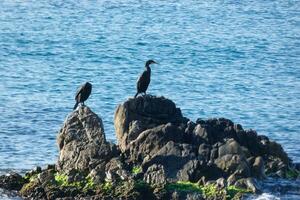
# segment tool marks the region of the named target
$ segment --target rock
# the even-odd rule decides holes
[[[214,119],[205,120],[199,119],[196,120],[197,125],[194,130],[194,134],[196,138],[198,138],[199,141],[203,140],[208,143],[210,144],[214,144],[221,141],[225,138],[232,138],[234,135],[234,131],[235,133],[233,126],[234,126],[233,122],[229,120],[224,118],[220,118],[218,119],[214,118]]]
[[[57,166],[59,170],[75,169],[80,170],[90,170],[97,166],[100,162],[108,161],[112,157],[111,152],[110,144],[106,141],[103,127],[102,120],[86,106],[82,106],[84,107],[79,107],[79,109],[74,111],[69,115],[65,121],[63,126],[59,133],[57,138],[57,142],[59,147],[59,158]]]
[[[250,169],[246,159],[236,154],[227,154],[215,160],[215,163],[217,166],[219,168],[228,176],[234,173],[237,173],[244,177],[249,177],[250,175]]]
[[[236,173],[234,173],[230,175],[227,179],[227,185],[230,186],[234,185],[235,184],[237,180],[241,178],[241,176]]]
[[[36,173],[41,173],[42,172],[42,168],[40,166],[36,166],[34,170]]]
[[[24,199],[45,199],[46,195],[45,191],[38,179],[33,179],[28,183],[24,184],[21,190],[20,191],[21,196],[24,197],[26,198]]]
[[[298,172],[290,166],[291,161],[280,145],[271,141],[265,136],[260,136],[253,130],[244,130],[242,126],[224,118],[203,120],[199,118],[195,123],[182,116],[180,109],[170,100],[164,98],[146,95],[146,96],[130,99],[118,106],[114,119],[118,145],[106,142],[102,120],[86,106],[81,107],[70,114],[67,118],[57,138],[60,153],[58,162],[56,166],[49,166],[43,170],[39,167],[28,173],[25,180],[17,176],[0,176],[0,186],[21,189],[20,193],[24,198],[33,199],[152,199],[204,199],[227,199],[225,188],[229,186],[241,187],[256,193],[260,192],[260,186],[253,177],[260,178],[265,178],[264,171],[277,177],[296,176]],[[206,187],[204,193],[197,185],[186,182],[193,182]],[[58,172],[59,176],[54,175]]]
[[[272,176],[281,178],[285,178],[286,171],[288,170],[288,165],[285,164],[281,159],[277,157],[269,156],[267,160],[265,162],[265,173],[269,175],[267,176]]]
[[[254,193],[261,193],[262,190],[261,189],[259,185],[255,180],[256,179],[250,178],[243,178],[236,181],[237,182],[233,185],[239,188],[243,188],[249,190]]]
[[[52,170],[46,170],[37,175],[37,178],[38,180],[41,184],[41,186],[46,187],[47,185],[51,185],[55,184],[54,171]]]
[[[198,155],[200,159],[204,159],[207,163],[210,159],[211,151],[211,146],[207,144],[203,143],[205,144],[201,144],[199,147],[198,151]],[[212,155],[215,156],[217,157],[217,155]]]
[[[265,174],[265,170],[263,158],[260,156],[258,157],[256,157],[254,162],[252,166],[252,174],[257,178],[262,179],[266,177]]]
[[[88,177],[91,177],[95,184],[100,184],[104,182],[106,176],[105,171],[105,167],[106,163],[103,162],[99,164],[93,169],[92,169],[88,175]]]
[[[201,194],[197,192],[193,192],[179,191],[174,191],[168,199],[175,200],[202,200],[204,199]]]
[[[200,165],[200,161],[195,159],[189,161],[183,166],[181,170],[178,171],[177,175],[177,179],[180,181],[189,181],[194,182],[198,180],[201,176],[200,170],[201,166]]]
[[[85,177],[82,172],[79,171],[73,168],[70,169],[66,170],[65,169],[65,174],[67,177],[67,182],[71,183],[74,182],[79,182],[84,181]]]
[[[106,179],[113,182],[115,181],[122,180],[128,180],[130,176],[129,172],[126,170],[124,165],[122,161],[118,158],[113,158],[106,164],[105,169],[106,175]]]
[[[20,190],[25,182],[25,181],[22,177],[22,176],[17,173],[12,172],[12,173],[5,175],[1,175],[0,178],[0,188],[6,189],[9,190]]]
[[[55,165],[53,164],[48,164],[46,167],[47,171],[48,170],[52,169],[55,170]]]
[[[281,145],[275,142],[271,141],[267,144],[267,152],[268,154],[281,159],[285,165],[289,165],[290,161],[290,160],[287,155],[284,151]]]
[[[143,161],[149,159],[170,141],[177,142],[181,142],[183,141],[183,137],[184,131],[181,127],[176,126],[170,123],[167,124],[158,126],[154,128],[150,129],[147,130],[141,133],[134,141],[130,142],[129,149],[130,154],[129,156],[133,161],[138,162],[145,162]]]
[[[157,165],[155,164],[151,166],[147,169],[147,171],[144,175],[144,181],[154,187],[156,187],[163,188],[167,182],[165,173],[164,168],[162,165]]]
[[[143,163],[143,169],[146,169],[153,164],[162,165],[169,180],[178,180],[183,178],[182,174],[187,174],[182,171],[185,167],[188,168],[192,166],[186,165],[190,160],[192,160],[196,158],[196,150],[192,145],[186,144],[182,144],[174,143],[173,141],[169,141],[166,145],[161,148],[157,153],[155,153],[151,159],[147,160]],[[197,169],[189,169],[193,171]],[[191,165],[196,166],[198,165],[195,165],[191,164]]]
[[[220,178],[216,180],[216,182],[217,188],[222,189],[226,187],[227,185],[227,183],[225,179],[224,178]]]
[[[201,194],[197,193],[191,193],[186,195],[186,200],[204,200],[204,199]]]
[[[195,128],[193,132],[194,133],[193,138],[193,143],[196,144],[200,144],[205,142],[209,142],[212,136],[209,131],[208,128],[206,128],[202,127],[199,123]]]
[[[219,147],[218,152],[218,156],[221,157],[228,154],[237,154],[241,156],[246,157],[245,155],[250,153],[247,153],[247,150],[244,150],[235,140],[231,138],[232,139],[227,140],[224,144]]]
[[[125,102],[117,107],[114,118],[114,123],[119,146],[122,152],[126,150],[131,141],[135,140],[139,135],[141,133],[145,130],[153,128],[163,124],[171,123],[174,124],[186,123],[188,120],[183,117],[180,109],[176,107],[175,103],[170,100],[163,97],[156,97],[147,95],[142,97],[141,96],[133,99],[129,99]]]
[[[41,167],[35,167],[35,169],[33,169],[25,173],[25,177],[31,177],[38,174],[42,172],[42,171]]]

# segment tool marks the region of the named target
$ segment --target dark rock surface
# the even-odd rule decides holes
[[[25,182],[25,181],[22,176],[16,173],[11,173],[9,174],[0,176],[0,188],[6,189],[9,190],[20,190]]]
[[[163,97],[155,97],[147,95],[148,96],[141,96],[134,99],[130,99],[123,103],[118,106],[115,112],[115,117],[114,123],[119,146],[123,152],[129,148],[131,141],[135,140],[143,131],[168,123],[179,124],[187,120],[182,115],[180,109],[176,107],[175,103],[170,100]]]
[[[30,199],[183,199],[223,199],[234,193],[234,197],[241,198],[243,193],[247,192],[260,193],[261,187],[257,180],[261,180],[269,176],[285,178],[299,178],[299,165],[294,165],[280,145],[267,137],[258,135],[254,130],[244,130],[242,126],[224,118],[214,119],[199,119],[193,122],[182,116],[180,109],[170,100],[163,97],[141,96],[135,99],[130,99],[118,106],[115,113],[114,121],[118,145],[113,144],[106,141],[102,120],[87,107],[83,106],[71,113],[66,119],[58,135],[59,158],[56,165],[50,165],[43,169],[38,167],[22,176],[15,174],[8,176],[0,176],[0,187],[11,190],[18,190],[22,197]]]

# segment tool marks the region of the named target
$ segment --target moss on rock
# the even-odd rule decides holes
[[[209,184],[204,186],[200,186],[199,184],[186,181],[179,181],[175,183],[171,183],[167,184],[166,189],[171,192],[171,191],[186,192],[196,192],[202,194],[202,196],[206,199],[220,199],[218,198],[225,199],[231,199],[235,198],[236,199],[240,199],[242,195],[246,193],[250,193],[251,191],[233,186],[227,186],[226,188],[222,189],[218,188],[217,185],[213,184]]]

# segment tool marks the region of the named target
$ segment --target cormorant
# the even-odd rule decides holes
[[[86,84],[81,85],[81,87],[77,90],[75,98],[76,102],[76,104],[75,104],[73,109],[75,110],[80,102],[81,103],[84,105],[84,101],[86,101],[91,93],[92,88],[92,84],[88,82],[84,83]]]
[[[146,95],[146,91],[149,85],[151,76],[151,71],[150,64],[152,64],[156,63],[156,62],[152,60],[148,60],[145,65],[145,69],[146,68],[143,73],[142,73],[138,79],[137,84],[137,92],[134,98],[136,98],[137,97],[139,93],[145,93]]]

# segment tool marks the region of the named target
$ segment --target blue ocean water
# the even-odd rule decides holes
[[[186,117],[194,120],[198,118],[225,117],[243,125],[245,129],[252,128],[280,143],[294,161],[300,162],[300,105],[300,0],[244,0],[240,1],[226,0],[209,0],[205,1],[191,0],[180,1],[176,0],[118,0],[112,1],[94,0],[0,0],[0,173],[13,169],[21,171],[37,166],[55,162],[58,153],[55,140],[58,131],[68,113],[72,111],[74,103],[74,95],[79,85],[87,81],[93,84],[92,94],[86,103],[90,107],[103,118],[107,138],[114,141],[113,113],[118,104],[135,94],[136,79],[143,69],[145,61],[150,58],[160,63],[153,66],[151,83],[147,92],[153,95],[162,95],[175,101]]]

